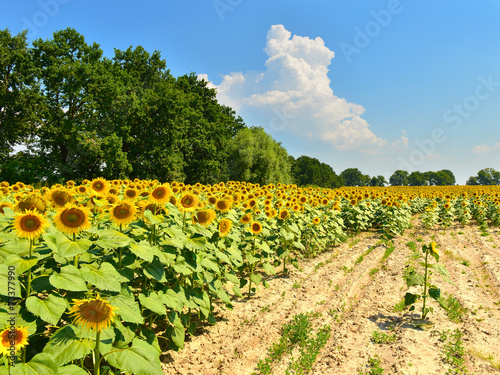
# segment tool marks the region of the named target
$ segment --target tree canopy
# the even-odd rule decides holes
[[[301,186],[311,185],[320,187],[331,188],[336,188],[342,186],[344,184],[341,178],[333,170],[330,165],[320,162],[318,159],[306,156],[301,156],[296,159],[292,159],[292,173],[295,183]]]

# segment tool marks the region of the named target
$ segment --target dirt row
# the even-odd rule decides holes
[[[250,300],[234,297],[234,310],[217,309],[217,325],[203,326],[195,336],[188,339],[183,350],[165,352],[162,356],[164,374],[196,375],[221,374],[233,375],[258,373],[257,363],[267,356],[269,347],[280,338],[282,325],[291,321],[293,316],[300,313],[317,312],[319,323],[331,325],[331,337],[319,353],[312,374],[357,374],[368,371],[368,361],[378,355],[385,374],[435,374],[456,373],[444,360],[443,344],[440,340],[440,332],[458,329],[463,333],[466,369],[471,374],[485,374],[500,373],[492,364],[500,359],[500,241],[499,230],[490,228],[488,236],[482,235],[477,225],[454,226],[445,230],[426,231],[415,216],[412,228],[390,242],[382,241],[376,232],[364,232],[315,258],[301,261],[299,270],[292,268],[286,278],[280,275],[268,278],[269,290],[261,286]],[[420,322],[421,301],[415,311],[395,311],[394,307],[401,301],[407,290],[403,275],[406,267],[418,267],[414,249],[420,250],[422,245],[433,239],[437,242],[442,264],[446,265],[454,284],[448,284],[435,274],[431,279],[444,293],[453,295],[466,309],[462,322],[453,323],[436,302],[429,302],[435,312],[428,315],[428,322]],[[371,339],[375,330],[395,337],[395,342],[388,344],[377,344]],[[286,359],[273,367],[273,374],[284,374],[288,364]],[[395,250],[383,261],[384,254],[392,245]]]

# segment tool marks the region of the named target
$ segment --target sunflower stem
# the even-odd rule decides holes
[[[186,216],[186,211],[184,211],[183,216],[183,224],[182,229],[184,233],[185,226]]]
[[[31,267],[28,271],[27,285],[26,288],[26,298],[28,298],[30,296],[31,292],[31,275],[32,277],[31,271]],[[33,243],[33,239],[30,239],[29,245],[30,243],[29,250],[29,258],[31,258],[32,254]]]
[[[94,375],[99,375],[100,373],[100,351],[99,353],[100,345],[100,340],[101,332],[99,329],[96,334],[96,345],[94,351]]]
[[[251,296],[252,277],[253,274],[254,264],[252,264],[250,268],[250,274],[249,287],[248,298],[252,297]],[[252,245],[252,252],[254,258],[255,256],[255,245],[256,239],[254,235],[253,247]]]

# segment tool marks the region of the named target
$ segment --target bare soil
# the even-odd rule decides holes
[[[383,242],[377,232],[364,232],[315,258],[301,260],[299,270],[292,268],[287,276],[268,277],[269,289],[259,286],[257,293],[249,300],[234,297],[234,310],[216,309],[218,324],[201,326],[195,336],[187,338],[184,350],[168,351],[162,355],[164,374],[207,375],[217,374],[234,375],[258,373],[257,363],[268,355],[268,348],[280,338],[282,325],[291,321],[295,314],[310,312],[320,312],[320,325],[329,324],[332,330],[330,338],[317,357],[311,374],[356,374],[369,371],[368,358],[379,355],[384,374],[460,374],[446,362],[440,332],[458,329],[463,333],[465,366],[469,374],[494,374],[500,372],[492,363],[497,365],[500,358],[500,237],[498,228],[488,228],[489,235],[484,236],[476,224],[426,231],[415,216],[412,228],[392,240],[395,250],[382,262],[383,255],[391,243]],[[453,295],[467,310],[461,323],[453,323],[442,308],[432,299],[427,305],[435,308],[423,326],[419,320],[422,302],[417,302],[415,311],[395,311],[394,307],[402,300],[408,289],[403,278],[405,267],[418,265],[422,258],[416,259],[408,243],[413,241],[421,255],[421,246],[432,241],[431,236],[435,236],[441,258],[439,262],[447,267],[454,285],[444,282],[438,274],[432,274],[432,280],[444,293]],[[377,344],[372,339],[374,330],[396,336],[395,343]],[[285,374],[287,358],[273,367],[273,374]],[[360,259],[370,248],[371,252]]]

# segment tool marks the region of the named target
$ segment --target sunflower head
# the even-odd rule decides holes
[[[14,227],[16,231],[16,235],[21,238],[35,239],[39,237],[43,233],[44,233],[49,224],[48,220],[43,216],[36,211],[27,210],[23,213],[17,214],[14,220]]]
[[[230,232],[232,225],[232,221],[229,219],[224,219],[222,220],[221,220],[218,227],[219,231],[219,235],[220,237],[224,237]]]
[[[172,190],[170,188],[166,183],[155,188],[149,195],[150,200],[156,203],[162,204],[168,201],[169,201],[170,198],[172,194]]]
[[[91,329],[99,333],[110,325],[115,315],[116,308],[111,305],[108,301],[101,299],[98,294],[94,299],[84,299],[74,300],[74,304],[70,310],[69,314],[75,318],[74,323],[76,325],[80,325],[87,329]]]
[[[195,210],[196,209],[196,205],[198,201],[198,197],[196,195],[189,193],[185,193],[181,198],[178,205],[181,212],[191,212]]]
[[[283,220],[287,219],[289,216],[289,211],[286,209],[284,209],[280,211],[279,216],[280,219]]]
[[[208,210],[197,211],[197,212],[193,214],[192,219],[193,224],[197,223],[205,227],[209,225],[216,217],[215,211],[211,209],[206,209]]]
[[[244,224],[249,224],[252,219],[252,217],[251,213],[249,213],[245,214],[241,219],[241,222]]]
[[[17,353],[28,344],[28,339],[29,333],[26,327],[16,327],[14,328],[10,327],[3,330],[0,334],[0,354],[7,356],[11,353],[11,347],[14,346]]]
[[[134,221],[137,211],[136,206],[132,203],[125,201],[117,204],[112,207],[110,211],[110,219],[118,225],[127,225]]]
[[[54,219],[55,227],[60,231],[70,235],[74,234],[78,234],[80,231],[84,231],[90,228],[91,226],[88,219],[90,215],[88,208],[81,206],[72,205],[61,208],[57,213]]]
[[[253,234],[257,234],[261,233],[262,229],[262,226],[260,222],[255,221],[251,223],[250,230]]]
[[[38,212],[42,214],[45,213],[46,209],[46,203],[43,198],[37,195],[31,195],[17,203],[16,208],[17,209],[22,212],[26,212],[28,210],[33,210]]]
[[[91,193],[100,196],[102,196],[106,195],[110,187],[110,185],[108,181],[107,181],[103,178],[96,178],[98,179],[93,179],[90,183],[90,185]]]
[[[74,199],[68,192],[66,189],[62,188],[56,188],[54,187],[46,193],[46,196],[50,201],[55,208],[60,208],[73,201]]]
[[[315,217],[312,222],[316,225],[320,223],[320,221],[321,221],[319,217]]]

